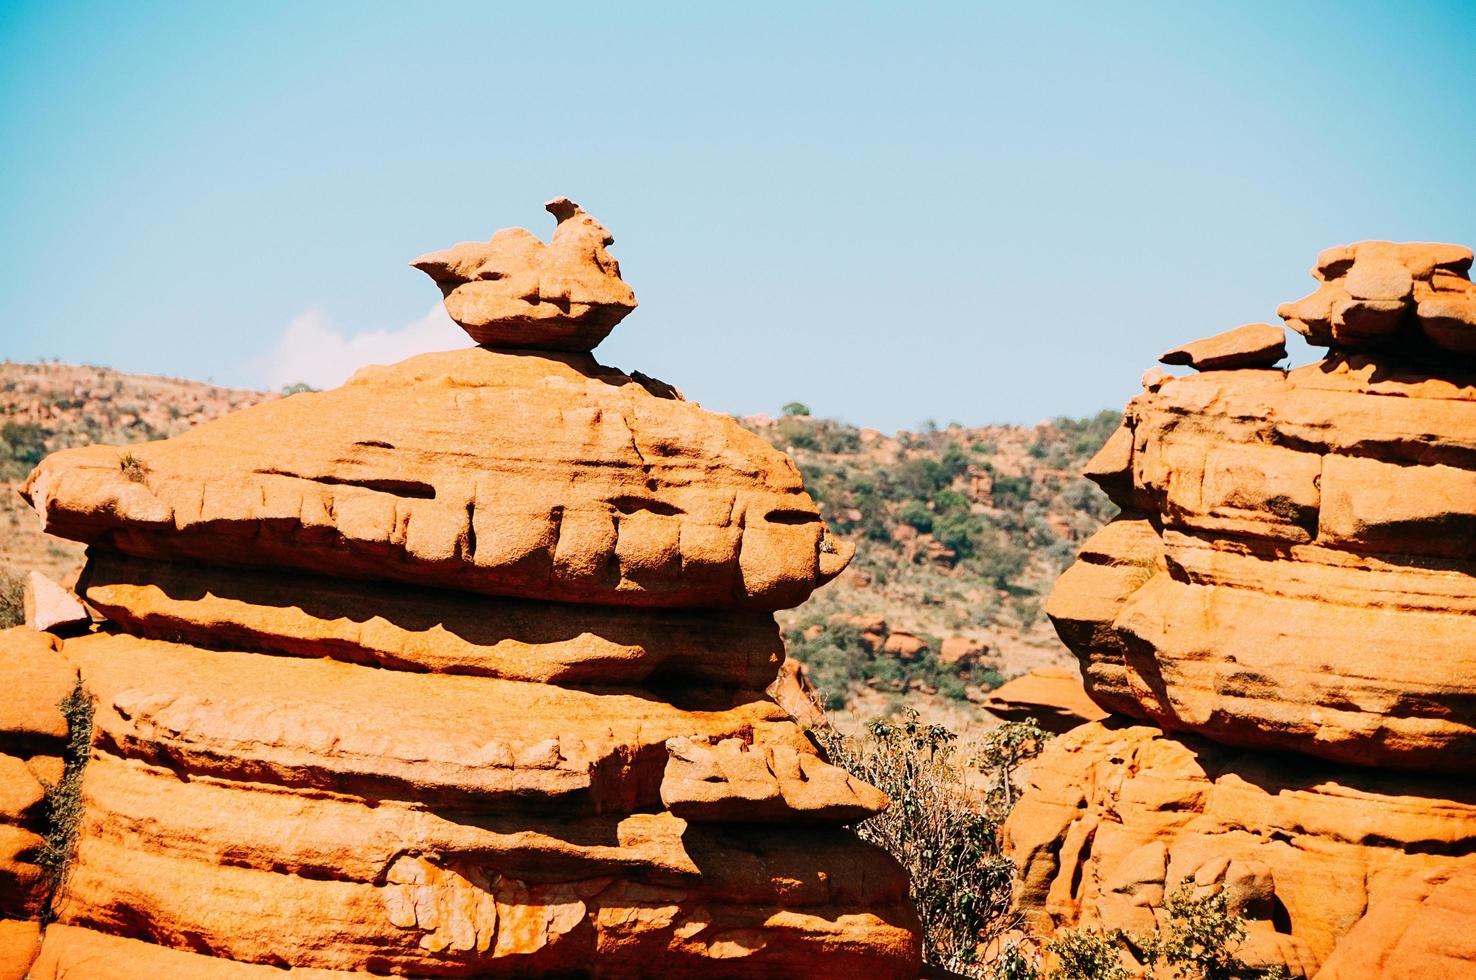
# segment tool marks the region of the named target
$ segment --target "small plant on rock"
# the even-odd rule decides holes
[[[125,477],[132,482],[143,482],[147,479],[150,469],[147,463],[130,451],[121,456],[119,460],[120,469]]]

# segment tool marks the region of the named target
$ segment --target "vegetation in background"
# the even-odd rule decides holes
[[[63,754],[64,764],[63,776],[59,783],[46,789],[48,820],[44,846],[37,862],[50,885],[50,915],[54,912],[64,892],[76,844],[76,836],[83,809],[81,794],[82,777],[90,752],[93,729],[93,704],[80,680],[71,695],[61,701],[59,706],[68,723],[68,742]]]
[[[0,479],[15,480],[23,479],[47,454],[46,441],[47,432],[40,425],[33,422],[6,421],[0,428]]]
[[[6,568],[0,567],[0,630],[24,624],[24,603],[25,581],[24,577]]]
[[[1084,539],[1117,511],[1098,488],[1078,473],[1120,423],[1120,412],[1105,412],[1087,419],[1060,418],[1035,427],[939,428],[887,437],[833,420],[812,418],[806,405],[794,402],[773,422],[750,421],[753,430],[793,457],[833,534],[858,545],[852,575],[817,593],[801,610],[781,615],[792,657],[804,665],[832,711],[846,708],[865,688],[895,698],[935,695],[958,702],[998,685],[1002,663],[946,664],[939,659],[941,636],[1007,635],[1049,650],[1057,646],[1042,613],[1043,598]],[[927,650],[910,660],[869,649],[846,618],[884,616],[891,628],[907,630],[927,640]]]
[[[979,947],[1011,927],[1012,865],[1000,852],[998,830],[1009,810],[1001,801],[1014,799],[1013,793],[979,795],[969,789],[966,780],[972,771],[984,769],[993,785],[1011,783],[1014,766],[1038,749],[1047,737],[1032,723],[1011,723],[1002,728],[1019,733],[1000,740],[1034,748],[960,761],[954,734],[942,726],[922,723],[915,711],[906,710],[898,718],[873,722],[861,739],[848,738],[829,727],[814,732],[832,762],[887,793],[892,802],[888,810],[859,824],[858,835],[890,852],[908,872],[912,882],[912,895],[922,922],[926,962],[975,977],[985,976],[978,962]]]
[[[968,685],[975,684],[985,688],[997,687],[1003,680],[993,667],[945,663],[939,658],[940,642],[936,636],[924,635],[925,648],[910,660],[870,647],[864,640],[859,627],[847,622],[828,623],[822,613],[806,617],[785,632],[787,655],[805,665],[808,678],[818,693],[825,710],[839,710],[847,705],[850,691],[863,685],[900,694],[917,689],[962,700]]]

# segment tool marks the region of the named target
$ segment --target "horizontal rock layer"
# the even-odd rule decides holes
[[[416,671],[463,674],[552,683],[632,684],[653,681],[724,684],[747,690],[761,689],[773,680],[785,654],[776,622],[766,613],[636,609],[560,604],[488,596],[471,601],[456,594],[397,585],[378,585],[317,576],[206,567],[133,558],[116,552],[94,550],[80,585],[90,605],[133,634],[201,645],[334,659]]]
[[[56,452],[36,468],[24,490],[52,533],[141,557],[280,569],[517,597],[603,605],[778,608],[797,604],[844,568],[852,548],[829,538],[792,462],[730,419],[704,412],[657,383],[601,367],[586,355],[516,355],[476,348],[418,357],[393,367],[365,369],[343,388],[260,404],[161,442],[124,448],[92,446]]]
[[[487,677],[408,672],[335,661],[196,647],[104,631],[59,643],[24,629],[0,635],[0,665],[34,665],[42,653],[60,668],[57,691],[81,674],[94,701],[95,743],[82,783],[82,815],[64,899],[33,969],[34,977],[86,972],[91,957],[106,956],[111,969],[210,977],[250,976],[253,967],[347,975],[390,972],[419,976],[661,976],[684,970],[730,976],[768,976],[801,970],[824,976],[909,976],[916,970],[917,928],[904,874],[892,859],[838,826],[775,830],[771,822],[858,820],[885,805],[885,798],[823,762],[798,728],[769,699],[733,688],[573,687]],[[747,762],[715,772],[693,771],[704,741]],[[0,799],[10,773],[0,755]],[[0,865],[0,882],[20,880]]]
[[[1476,968],[1471,942],[1441,946],[1430,939],[1448,928],[1448,904],[1476,869],[1476,792],[1447,778],[1371,771],[1276,753],[1248,753],[1142,726],[1091,723],[1055,739],[1030,769],[1027,789],[1005,825],[1006,846],[1021,872],[1021,904],[1036,931],[1079,927],[1152,931],[1164,899],[1187,884],[1197,896],[1226,891],[1232,912],[1250,920],[1244,956],[1250,962],[1285,965],[1297,977],[1462,976]],[[1395,965],[1395,950],[1408,957]]]
[[[387,971],[432,976],[501,975],[589,971],[594,975],[642,976],[708,960],[719,974],[760,975],[797,955],[835,957],[836,965],[886,970],[887,952],[904,965],[911,950],[905,879],[885,855],[836,830],[773,832],[733,827],[703,829],[664,813],[530,821],[526,814],[480,815],[413,802],[324,793],[308,796],[261,784],[201,776],[182,782],[172,771],[102,753],[91,763],[85,784],[87,816],[62,922],[234,960],[324,969]]]
[[[1461,376],[1421,377],[1363,356],[1341,357],[1290,372],[1226,371],[1172,380],[1132,401],[1123,427],[1090,470],[1127,513],[1084,545],[1079,561],[1057,583],[1046,610],[1081,661],[1088,691],[1109,710],[1235,745],[1299,751],[1340,762],[1458,772],[1476,772],[1476,551],[1476,381]]]

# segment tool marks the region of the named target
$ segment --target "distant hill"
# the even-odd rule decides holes
[[[755,415],[739,422],[794,457],[833,532],[859,546],[848,572],[801,608],[779,614],[792,652],[832,710],[867,717],[885,712],[900,699],[962,730],[976,713],[969,704],[992,686],[1033,666],[1072,662],[1040,610],[1051,583],[1071,560],[1079,542],[1105,521],[1114,509],[1099,490],[1076,474],[1118,424],[1115,411],[1087,419],[1060,419],[1035,426],[957,427],[887,434],[809,416],[798,403],[777,419]],[[65,583],[73,580],[82,563],[82,546],[41,535],[36,517],[14,491],[30,469],[52,450],[98,442],[127,444],[168,437],[196,424],[280,395],[60,363],[20,364],[6,361],[0,372],[0,571],[40,570]]]
[[[865,718],[885,712],[905,695],[908,704],[963,731],[977,714],[966,705],[1005,679],[1036,666],[1074,664],[1041,611],[1052,582],[1072,560],[1079,544],[1117,511],[1102,492],[1078,474],[1120,422],[1120,413],[1105,411],[1089,419],[1061,418],[1034,426],[951,427],[890,435],[806,415],[797,403],[781,418],[751,417],[740,422],[793,456],[832,531],[857,544],[857,556],[844,574],[800,608],[780,613],[792,657],[800,661],[832,712],[849,708]]]

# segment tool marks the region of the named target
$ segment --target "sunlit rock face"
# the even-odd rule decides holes
[[[33,975],[277,977],[286,966],[311,976],[916,976],[921,940],[901,867],[843,826],[884,809],[886,796],[826,763],[796,723],[766,693],[785,656],[772,611],[799,603],[844,568],[851,552],[831,539],[789,458],[653,379],[600,366],[585,349],[552,351],[549,330],[571,331],[626,303],[603,229],[574,205],[560,206],[561,229],[537,257],[537,304],[568,309],[545,320],[479,300],[476,335],[499,342],[363,370],[342,388],[259,405],[159,443],[62,451],[41,463],[24,490],[51,532],[90,544],[79,592],[103,622],[66,641],[24,629],[0,635],[0,665],[49,664],[19,695],[36,709],[16,723],[44,729],[38,752],[69,733],[52,696],[82,683],[94,709],[74,852],[38,951],[33,930],[5,947],[30,942]],[[2,913],[18,921],[38,915],[48,896],[26,852],[0,867]],[[445,287],[453,275],[500,288],[517,276],[483,255],[484,276],[462,250],[417,261]]]
[[[1087,469],[1124,512],[1089,541],[1056,585],[1046,610],[1081,664],[1088,693],[1117,719],[1075,730],[1047,752],[1008,831],[1025,884],[1022,907],[1045,930],[1085,923],[1140,929],[1152,923],[1154,906],[1186,881],[1199,890],[1224,888],[1253,921],[1251,953],[1303,975],[1376,976],[1395,968],[1388,951],[1405,950],[1401,975],[1456,975],[1476,968],[1470,944],[1437,950],[1431,936],[1451,933],[1452,897],[1468,886],[1476,802],[1465,790],[1476,764],[1476,347],[1466,346],[1469,249],[1371,242],[1325,252],[1317,265],[1318,294],[1280,309],[1290,325],[1332,349],[1321,362],[1287,371],[1269,367],[1208,369],[1181,378],[1156,377],[1126,408],[1123,426]],[[1476,912],[1467,907],[1463,929],[1476,932]]]

